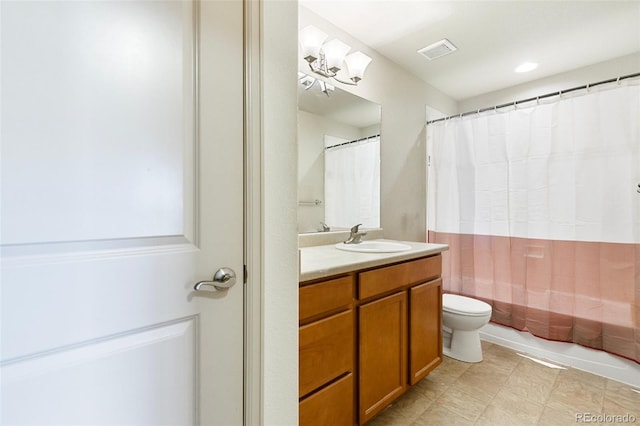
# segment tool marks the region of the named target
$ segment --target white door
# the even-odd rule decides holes
[[[2,46],[1,165],[1,424],[133,424],[142,425],[243,424],[243,34],[242,1],[127,1],[0,1]],[[237,273],[237,284],[225,291],[194,291],[196,281],[209,280],[220,267],[228,267]]]

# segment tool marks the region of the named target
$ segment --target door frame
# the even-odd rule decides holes
[[[245,338],[244,421],[245,425],[262,424],[298,424],[298,298],[297,291],[299,274],[298,269],[297,198],[297,127],[298,1],[241,0],[244,6],[245,62],[244,122],[245,172],[245,259],[247,282],[245,286]]]
[[[244,143],[244,239],[245,290],[244,299],[244,368],[245,372],[244,395],[244,425],[263,424],[263,378],[262,311],[263,288],[262,263],[262,179],[262,150],[261,95],[262,91],[261,80],[260,42],[261,22],[261,1],[243,0],[244,10]]]

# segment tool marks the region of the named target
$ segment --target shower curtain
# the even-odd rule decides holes
[[[491,304],[493,308],[492,321],[550,340],[571,342],[617,354],[640,363],[640,173],[640,84],[635,80],[575,92],[507,108],[428,124],[428,219],[429,241],[449,244],[450,250],[443,255],[443,283],[445,291],[475,297]]]
[[[325,191],[325,222],[333,228],[337,227],[348,228],[356,224],[361,224],[366,228],[378,228],[380,223],[380,137],[376,136],[355,142],[351,142],[330,136],[325,136]]]

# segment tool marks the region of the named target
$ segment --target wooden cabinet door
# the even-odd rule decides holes
[[[413,385],[423,378],[442,362],[441,309],[442,311],[441,278],[413,287],[409,289],[409,370],[410,384]]]
[[[404,392],[407,386],[407,291],[402,291],[381,299],[359,306],[359,313],[359,423],[363,424],[371,418]]]

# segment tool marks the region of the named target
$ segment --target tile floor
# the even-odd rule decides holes
[[[640,390],[621,383],[574,369],[553,369],[520,356],[513,350],[482,341],[484,358],[481,363],[469,364],[445,357],[442,364],[429,375],[368,423],[367,426],[436,425],[456,426],[477,425],[524,425],[561,426],[585,423],[594,424],[640,424]],[[609,416],[600,423],[595,416],[604,414]]]

